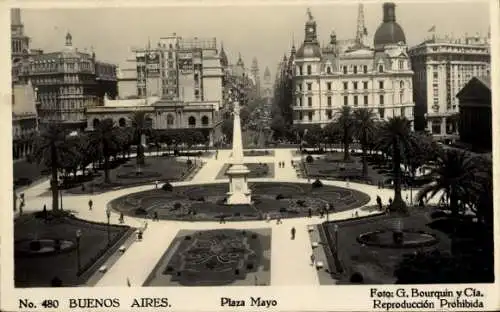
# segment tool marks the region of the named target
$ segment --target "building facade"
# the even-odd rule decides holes
[[[457,95],[459,103],[459,127],[460,141],[474,150],[487,151],[491,151],[492,145],[492,124],[491,95],[491,83],[489,75],[481,77],[474,77],[467,82]]]
[[[105,93],[112,98],[117,95],[116,65],[96,61],[95,53],[80,52],[72,44],[72,35],[68,33],[65,39],[65,45],[62,51],[30,55],[27,69],[20,73],[20,79],[29,80],[37,90],[38,104],[38,112],[41,128],[50,123],[56,123],[73,130],[83,130],[87,124],[85,113],[86,108],[102,105]]]
[[[356,39],[338,41],[336,35],[333,31],[328,45],[321,48],[317,37],[317,24],[309,11],[309,19],[305,24],[305,38],[299,49],[295,52],[293,47],[289,61],[293,74],[293,123],[297,125],[310,125],[315,124],[324,125],[331,122],[335,117],[335,112],[343,106],[350,106],[354,109],[361,108],[371,109],[381,119],[386,119],[397,116],[403,116],[412,121],[414,107],[412,87],[412,72],[407,51],[406,39],[403,30],[396,21],[395,14],[395,4],[386,2],[383,6],[383,21],[375,33],[373,48],[366,44],[366,28],[362,25],[356,35]],[[363,17],[358,18],[358,23],[364,24]],[[362,3],[359,11],[361,16],[363,11]]]
[[[17,8],[11,9],[11,40],[12,82],[12,95],[11,99],[12,115],[12,127],[13,159],[25,158],[32,150],[33,137],[38,131],[37,96],[36,91],[29,79],[20,79],[19,75],[27,71],[29,57],[34,54],[30,49],[30,38],[24,32],[24,26],[21,19],[21,11]],[[34,51],[36,55],[40,51]]]
[[[229,93],[228,87],[232,76],[223,46],[219,54],[216,38],[183,38],[175,34],[171,36],[161,38],[155,46],[148,43],[146,47],[132,49],[134,56],[131,61],[135,64],[130,68],[120,69],[119,88],[119,99],[115,100],[106,99],[103,106],[87,109],[87,129],[92,131],[100,121],[107,118],[113,119],[117,125],[124,127],[130,126],[130,118],[133,113],[138,110],[146,111],[151,124],[152,129],[166,130],[171,129],[199,129],[207,138],[211,144],[217,143],[221,138],[221,123],[228,109]]]
[[[459,112],[459,101],[456,95],[472,77],[489,75],[490,69],[490,53],[489,38],[482,38],[478,35],[457,39],[448,37],[440,38],[433,35],[431,39],[425,41],[409,50],[414,77],[415,119],[416,130],[428,130],[436,139],[453,141],[458,137],[457,128],[454,116]]]

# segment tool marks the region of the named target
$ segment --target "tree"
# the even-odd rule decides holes
[[[371,109],[362,108],[354,111],[354,135],[359,141],[361,146],[362,154],[363,169],[362,173],[365,178],[368,173],[368,166],[366,156],[366,152],[369,147],[370,142],[374,140],[375,122],[375,115]]]
[[[137,165],[143,165],[145,162],[144,151],[144,147],[141,142],[142,135],[146,135],[148,130],[146,123],[147,115],[146,111],[137,111],[132,114],[130,118],[132,126],[134,130],[134,140],[137,145],[137,150],[136,161]]]
[[[311,145],[315,148],[319,146],[324,139],[324,135],[323,131],[319,125],[315,126],[311,127],[305,132],[304,139],[307,143]]]
[[[226,119],[225,119],[222,124],[222,132],[226,140],[226,143],[228,143],[232,142],[233,122],[234,121],[230,118]]]
[[[344,160],[346,161],[350,159],[350,155],[349,146],[352,141],[353,134],[355,122],[354,124],[354,118],[352,108],[349,106],[345,105],[337,110],[335,118],[335,122],[341,130],[342,140],[344,151]]]
[[[424,187],[417,195],[418,200],[425,198],[432,198],[441,191],[448,201],[448,207],[456,221],[458,216],[464,207],[463,204],[473,198],[477,198],[476,196],[479,192],[478,186],[475,179],[478,172],[477,160],[467,152],[455,149],[444,149],[437,158],[437,163],[431,174],[434,178],[434,182]]]
[[[92,132],[90,136],[90,140],[94,146],[95,146],[99,156],[104,159],[104,163],[105,183],[111,183],[109,175],[109,159],[113,154],[114,150],[120,146],[120,139],[118,129],[114,124],[112,119],[106,119],[99,123],[98,127]]]
[[[393,170],[394,186],[394,198],[390,208],[391,211],[407,212],[407,207],[401,196],[401,169],[402,159],[406,153],[412,149],[411,122],[404,117],[395,117],[383,122],[378,133],[378,148],[383,151],[391,154]]]
[[[58,185],[58,171],[63,168],[65,158],[70,157],[72,153],[71,146],[67,144],[66,137],[67,133],[60,125],[54,124],[49,124],[45,131],[42,131],[39,136],[35,140],[35,146],[33,154],[33,159],[39,163],[44,163],[51,171],[51,178],[50,183],[52,195],[52,210],[59,210],[58,197],[59,199],[58,192],[59,192]]]

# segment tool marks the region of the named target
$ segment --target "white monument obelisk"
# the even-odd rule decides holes
[[[247,177],[250,171],[244,164],[243,150],[241,129],[239,101],[234,101],[234,118],[233,129],[232,152],[231,166],[226,173],[229,178],[229,190],[226,204],[232,205],[251,204],[251,192],[248,187]]]

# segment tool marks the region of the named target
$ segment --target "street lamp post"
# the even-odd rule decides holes
[[[107,230],[108,246],[110,243],[110,220],[111,212],[109,208],[109,206],[106,210],[107,222]]]
[[[335,252],[338,259],[338,252],[339,254],[338,249],[338,225],[336,224],[334,224],[335,241]]]
[[[77,230],[76,231],[76,235],[77,253],[77,275],[79,274],[81,269],[80,252],[80,241],[82,234],[81,230],[79,229]]]

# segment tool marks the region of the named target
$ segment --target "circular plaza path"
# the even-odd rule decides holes
[[[139,228],[148,223],[142,241],[134,241],[123,254],[113,263],[109,263],[109,270],[99,278],[91,278],[88,286],[125,286],[128,279],[132,285],[138,286],[142,285],[180,230],[239,229],[268,229],[272,230],[271,241],[271,276],[270,281],[271,286],[319,285],[317,271],[311,267],[309,259],[312,251],[308,226],[319,224],[326,221],[318,216],[284,219],[282,223],[259,221],[235,221],[222,224],[216,221],[195,222],[185,221],[163,220],[156,222],[146,221],[142,218],[127,216],[124,224]],[[149,184],[104,193],[99,195],[74,195],[64,194],[64,207],[70,207],[77,218],[91,221],[106,222],[106,209],[111,201],[122,196],[139,192],[154,190],[155,184]],[[308,181],[297,177],[295,169],[291,166],[292,160],[299,161],[301,156],[294,156],[295,149],[274,149],[274,156],[245,157],[245,163],[274,163],[274,178],[250,179],[250,182],[271,182],[308,183]],[[205,163],[192,180],[188,182],[173,183],[174,186],[185,186],[226,182],[216,179],[217,174],[230,159],[231,150],[219,150],[217,160],[214,155],[202,159]],[[375,186],[353,183],[322,180],[325,185],[355,190],[367,194],[370,198],[363,207],[376,205],[376,195],[380,196],[384,204],[393,196],[393,189],[379,189]],[[51,197],[46,194],[50,183],[46,181],[23,190],[26,200],[25,211],[39,211],[44,204],[50,207]],[[377,212],[362,207],[328,214],[329,220],[342,220],[356,217],[361,217]],[[316,259],[326,262],[325,256],[320,248],[315,248]],[[111,223],[118,224],[118,213],[112,210]],[[290,240],[290,231],[293,226],[296,230],[295,240]],[[94,203],[94,208],[90,211],[87,204],[90,198]],[[279,168],[278,162],[285,162],[285,168]],[[407,195],[404,191],[403,198]]]

